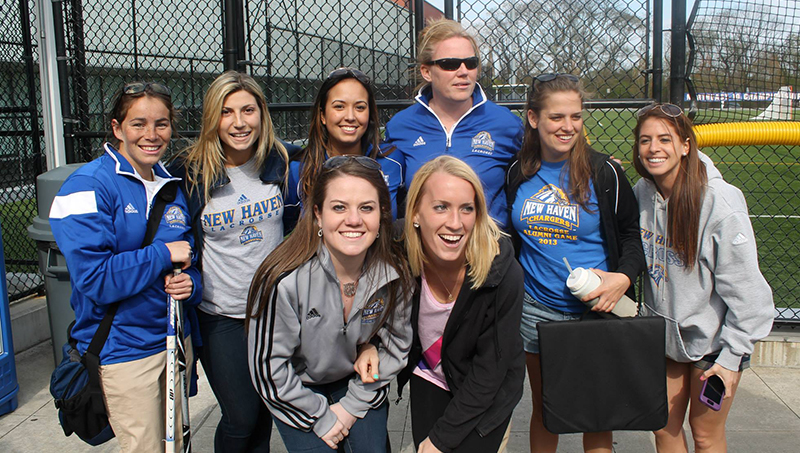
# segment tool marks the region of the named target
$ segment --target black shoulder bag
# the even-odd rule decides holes
[[[68,341],[62,348],[63,359],[53,372],[51,378],[50,388],[58,413],[59,421],[66,436],[74,433],[85,442],[93,446],[99,445],[106,442],[115,436],[109,423],[99,378],[100,354],[109,334],[119,303],[115,303],[110,305],[84,355],[82,357],[77,348],[77,342],[70,334],[75,321],[68,326]],[[145,236],[141,248],[151,245],[167,203],[174,201],[177,189],[176,182],[167,182],[157,195],[148,220]]]

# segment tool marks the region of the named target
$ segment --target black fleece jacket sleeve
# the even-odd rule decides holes
[[[619,234],[620,250],[619,264],[616,271],[624,274],[629,277],[632,286],[634,285],[639,274],[645,270],[646,264],[641,242],[639,222],[639,211],[637,201],[623,169],[615,162],[609,161],[616,171],[616,175],[619,186],[617,216],[617,226]]]

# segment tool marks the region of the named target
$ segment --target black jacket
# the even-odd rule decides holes
[[[636,300],[634,286],[637,278],[646,268],[639,227],[639,215],[638,204],[623,169],[606,155],[588,148],[594,189],[598,202],[603,236],[606,242],[609,255],[609,270],[625,274],[632,283],[626,293],[632,300]],[[515,201],[519,186],[527,179],[522,176],[518,157],[509,164],[506,179],[506,190],[510,222],[511,207]],[[521,247],[521,240],[512,223],[507,223],[518,255]]]
[[[201,186],[194,190],[190,190],[184,158],[184,154],[180,154],[168,165],[168,171],[174,176],[183,179],[181,186],[188,201],[189,213],[191,217],[191,226],[195,241],[198,268],[202,270],[203,237],[202,218],[202,213],[206,203]],[[279,153],[273,149],[268,154],[261,168],[260,180],[265,184],[276,184],[281,188],[281,192],[285,194],[286,188],[287,163]],[[223,172],[220,176],[212,185],[212,191],[229,183],[227,173]],[[290,159],[296,153],[300,151],[300,147],[281,141],[286,149]]]
[[[476,290],[471,289],[472,282],[466,277],[445,327],[442,346],[442,367],[453,398],[429,435],[430,440],[441,451],[448,452],[458,447],[466,436],[474,429],[482,436],[491,432],[510,416],[522,396],[525,371],[525,361],[521,337],[519,333],[522,313],[523,290],[523,270],[513,255],[513,247],[510,240],[503,238],[500,242],[500,253],[494,260],[486,282]],[[410,378],[423,354],[418,332],[420,294],[417,290],[412,300],[412,322],[414,337],[407,367],[398,376],[398,395]]]

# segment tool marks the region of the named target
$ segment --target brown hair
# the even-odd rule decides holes
[[[300,190],[298,195],[302,201],[312,191],[312,187],[319,176],[328,151],[328,135],[326,126],[322,123],[322,119],[330,90],[339,83],[347,79],[357,80],[366,90],[368,94],[369,120],[366,130],[361,139],[361,153],[365,156],[371,145],[369,157],[376,158],[380,152],[379,145],[380,135],[379,130],[380,124],[373,86],[371,82],[367,83],[355,74],[352,68],[341,68],[347,71],[336,71],[330,76],[324,80],[315,98],[311,113],[308,144],[298,157],[302,162],[302,168],[300,176]]]
[[[689,149],[686,156],[681,158],[678,174],[668,201],[668,217],[667,234],[672,243],[672,247],[681,259],[685,262],[690,270],[697,262],[698,248],[700,213],[708,179],[705,167],[699,158],[697,142],[691,120],[682,113],[674,118],[667,115],[659,108],[652,108],[639,116],[634,132],[635,142],[633,147],[634,167],[639,175],[655,183],[654,179],[641,162],[639,151],[639,140],[642,124],[649,119],[658,119],[675,131],[682,141],[672,145],[676,147],[688,141]],[[681,154],[677,148],[676,153]]]
[[[379,170],[367,168],[357,162],[350,160],[331,170],[323,170],[313,188],[301,218],[293,231],[261,264],[254,275],[248,295],[247,306],[247,322],[262,315],[266,308],[280,276],[293,271],[308,261],[316,254],[322,240],[317,234],[317,225],[313,207],[321,210],[331,181],[339,177],[352,176],[364,179],[377,189],[380,213],[379,235],[369,248],[364,266],[365,270],[380,264],[390,265],[401,277],[388,284],[388,302],[384,312],[386,317],[390,317],[398,305],[406,303],[413,290],[413,283],[403,251],[402,245],[393,234],[391,203],[387,186]]]
[[[261,168],[269,152],[275,151],[282,155],[285,163],[284,175],[288,175],[288,158],[286,150],[282,143],[276,139],[266,100],[262,90],[256,81],[249,75],[233,71],[226,71],[214,80],[205,93],[203,104],[202,126],[198,140],[181,152],[186,167],[187,183],[191,191],[199,190],[206,202],[211,198],[211,190],[215,182],[225,171],[225,154],[219,138],[219,125],[225,100],[229,95],[241,91],[245,91],[254,97],[261,113],[261,129],[259,138],[255,145],[256,168]]]
[[[178,115],[173,103],[170,95],[159,92],[154,90],[151,85],[154,82],[134,81],[125,84],[116,91],[112,98],[112,107],[108,115],[109,133],[106,138],[106,141],[112,144],[115,149],[119,149],[120,145],[120,140],[114,135],[112,123],[115,121],[119,124],[123,122],[127,115],[128,111],[134,102],[138,99],[146,96],[160,100],[166,107],[169,113],[169,120],[174,132],[174,124],[176,123]],[[133,94],[124,94],[124,87],[134,83],[141,83],[146,87],[143,91]]]
[[[591,196],[590,180],[591,176],[591,168],[588,147],[583,131],[576,131],[576,142],[569,154],[568,165],[563,170],[569,169],[569,186],[568,191],[571,199],[588,211],[588,203]],[[539,82],[534,78],[530,88],[526,105],[526,111],[532,111],[538,116],[543,108],[546,101],[552,94],[560,92],[576,92],[580,97],[582,108],[586,97],[580,81],[575,81],[560,75],[551,80],[544,82]],[[541,140],[538,129],[533,128],[528,120],[526,114],[524,136],[522,148],[518,154],[522,179],[530,178],[540,169],[542,160]],[[562,172],[562,187],[565,174]]]
[[[420,67],[427,64],[432,61],[434,52],[437,45],[443,41],[451,38],[458,37],[466,39],[470,42],[476,57],[480,60],[480,54],[478,45],[474,37],[465,30],[460,23],[446,18],[442,18],[428,21],[427,25],[420,31],[418,36],[417,63],[415,70],[417,79],[422,81],[416,89],[417,90],[428,84],[422,77]],[[478,70],[480,75],[481,67],[479,63]]]

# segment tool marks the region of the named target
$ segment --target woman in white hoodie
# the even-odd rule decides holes
[[[688,449],[683,429],[687,407],[696,452],[726,451],[725,424],[743,370],[748,367],[754,344],[770,332],[774,312],[771,289],[760,272],[754,234],[743,194],[739,189],[725,182],[709,158],[699,152],[691,122],[677,105],[655,104],[640,110],[635,131],[634,166],[642,178],[633,188],[639,204],[641,235],[648,267],[643,314],[663,316],[667,322],[667,373],[669,420],[666,427],[655,433],[658,452],[684,452]],[[725,395],[720,409],[716,411],[701,403],[699,398],[704,382],[712,375],[720,376],[725,386]]]

